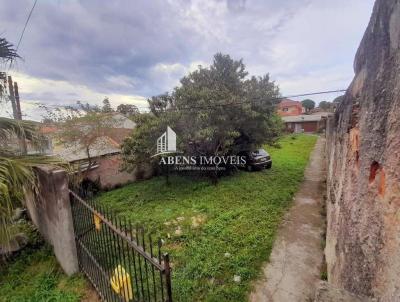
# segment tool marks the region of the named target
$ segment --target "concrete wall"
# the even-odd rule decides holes
[[[347,91],[334,116],[329,122],[327,127],[329,164],[327,185],[328,189],[327,214],[328,219],[326,257],[328,268],[328,281],[336,286],[357,294],[380,298],[379,301],[400,301],[400,0],[377,0],[370,22],[358,50],[354,65],[355,77]]]
[[[26,194],[26,205],[30,216],[33,222],[48,243],[52,245],[56,257],[65,273],[69,275],[78,272],[78,264],[71,209],[69,197],[67,176],[65,171],[47,167],[41,167],[36,169],[39,181],[39,193],[36,197],[31,191]]]

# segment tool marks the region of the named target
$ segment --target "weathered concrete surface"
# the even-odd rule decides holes
[[[365,297],[361,297],[351,293],[345,290],[336,288],[332,286],[332,285],[325,281],[320,281],[317,286],[314,302],[376,302],[376,300]]]
[[[44,237],[46,241],[52,245],[56,257],[62,268],[66,274],[70,275],[78,272],[78,262],[74,234],[72,215],[69,196],[67,176],[65,171],[48,167],[40,167],[36,169],[39,182],[39,191],[37,195],[28,192],[26,195],[26,205],[32,221],[37,227],[39,231]]]
[[[329,153],[327,219],[328,217],[326,256],[328,268],[328,280],[335,286],[360,295],[375,297],[382,301],[400,301],[400,0],[377,0],[370,22],[358,50],[354,63],[355,77],[338,108],[328,130],[328,147]]]
[[[305,171],[305,179],[294,199],[294,204],[287,214],[278,232],[270,258],[270,262],[263,268],[263,278],[256,283],[254,290],[249,297],[251,302],[265,302],[269,301],[280,302],[310,301],[314,296],[315,287],[320,278],[320,272],[323,259],[323,252],[321,243],[324,226],[324,220],[322,214],[323,197],[325,188],[325,163],[324,159],[325,149],[325,142],[324,138],[319,138],[311,155],[309,163]]]

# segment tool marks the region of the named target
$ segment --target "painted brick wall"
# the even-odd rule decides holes
[[[135,173],[133,172],[131,173],[120,171],[121,163],[121,157],[119,153],[115,155],[106,156],[99,158],[97,158],[96,161],[99,165],[99,167],[94,169],[89,172],[88,177],[90,180],[95,181],[98,179],[100,180],[100,184],[103,189],[108,189],[125,184],[131,182],[135,181]]]

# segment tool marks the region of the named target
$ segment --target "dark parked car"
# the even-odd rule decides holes
[[[242,166],[247,170],[250,171],[255,170],[259,170],[263,168],[270,169],[272,166],[272,161],[270,156],[266,150],[262,149],[257,149],[259,150],[252,151],[248,151],[239,153],[239,156],[245,156],[246,158],[246,164]]]

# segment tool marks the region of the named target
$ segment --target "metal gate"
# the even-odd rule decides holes
[[[150,235],[146,236],[143,228],[134,227],[125,220],[120,219],[110,211],[90,201],[84,200],[70,190],[70,195],[79,265],[81,271],[85,274],[104,301],[163,301],[172,302],[171,285],[171,272],[168,253],[163,254],[161,239],[155,245]]]

